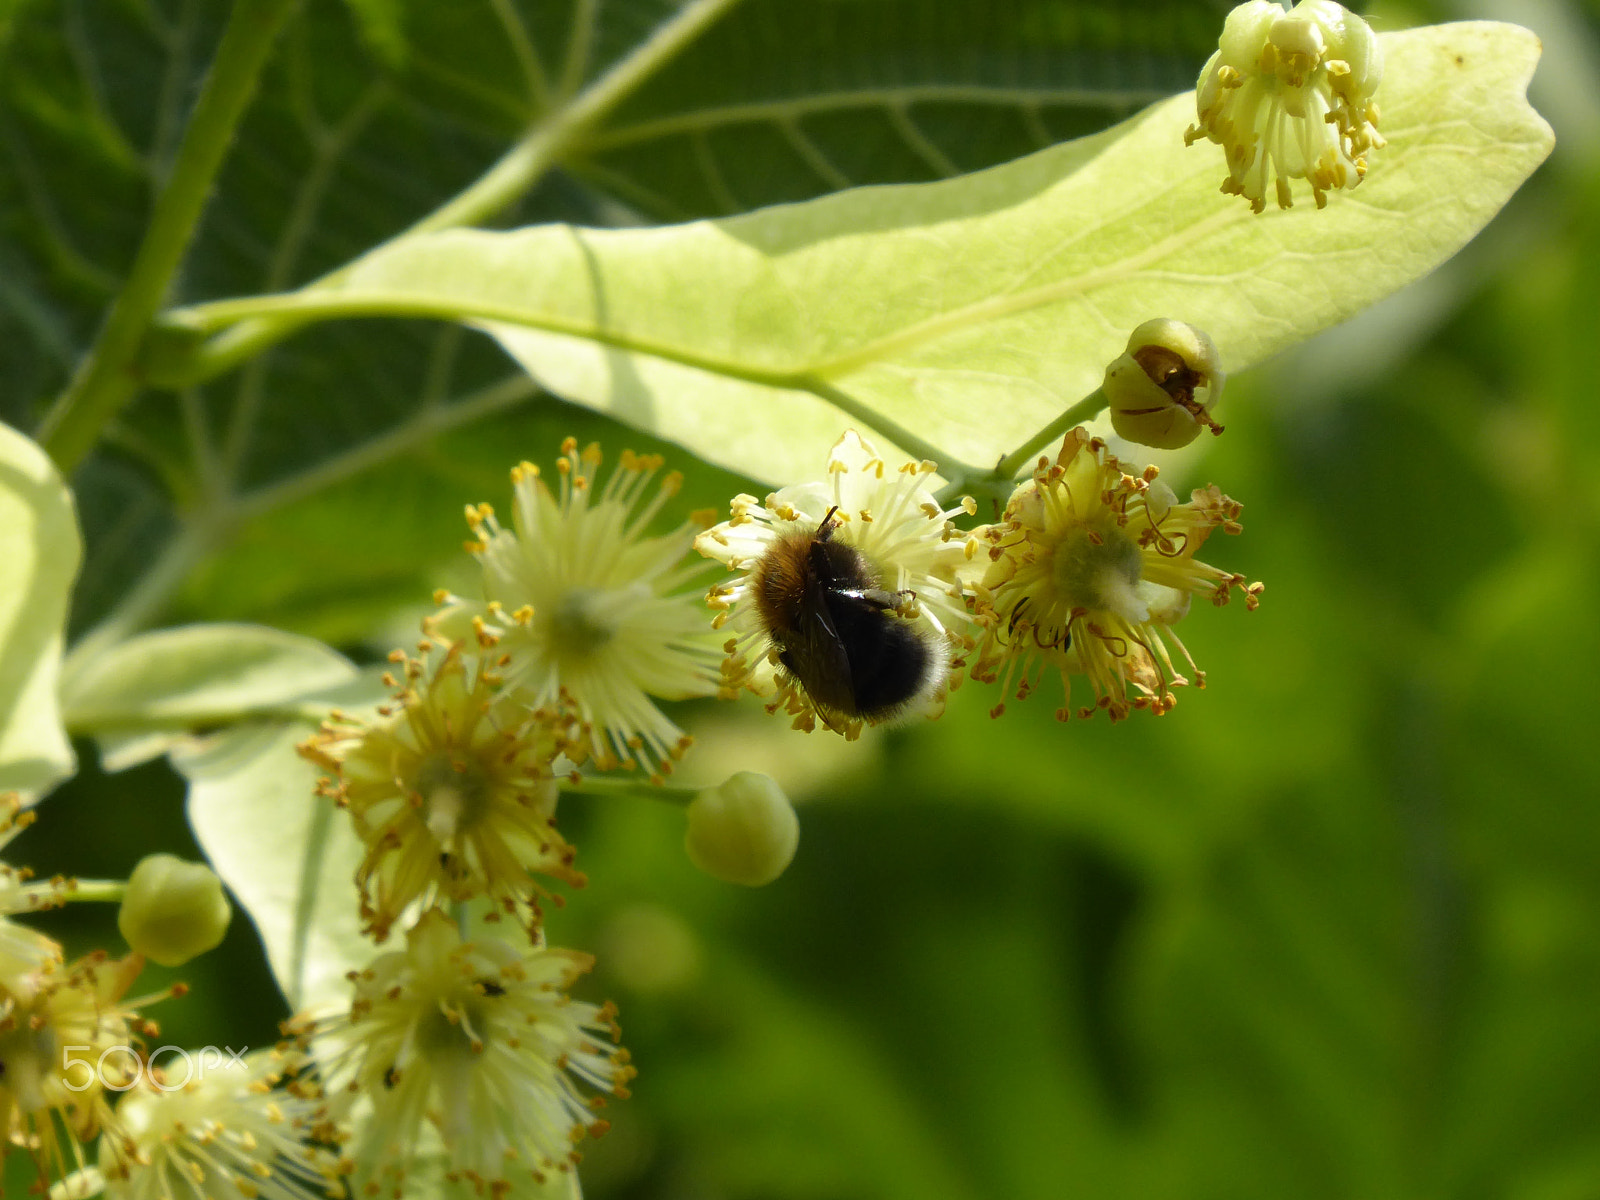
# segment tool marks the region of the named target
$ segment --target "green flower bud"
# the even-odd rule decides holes
[[[788,866],[798,846],[799,824],[792,805],[777,784],[766,775],[743,771],[697,796],[688,807],[685,849],[697,868],[721,880],[755,888],[774,881]]]
[[[219,877],[204,864],[189,862],[169,854],[159,853],[142,858],[131,875],[118,916],[118,928],[132,950],[163,966],[178,966],[217,946],[226,932],[232,913]]]
[[[1161,449],[1175,449],[1191,443],[1204,425],[1217,435],[1224,431],[1208,414],[1221,395],[1225,378],[1216,347],[1205,333],[1188,324],[1160,317],[1141,324],[1130,337],[1126,352],[1108,366],[1103,385],[1116,434],[1128,441]]]

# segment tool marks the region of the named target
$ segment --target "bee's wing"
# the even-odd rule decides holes
[[[849,713],[854,711],[854,683],[848,652],[839,634],[829,603],[830,588],[824,584],[832,575],[817,543],[811,546],[812,569],[806,576],[804,591],[804,614],[791,644],[790,653],[795,663],[791,668],[798,674],[813,699],[828,707]]]

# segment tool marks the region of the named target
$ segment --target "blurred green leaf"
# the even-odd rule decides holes
[[[367,46],[390,69],[401,67],[409,56],[410,46],[406,35],[404,4],[399,0],[347,0]]]
[[[1394,817],[1385,818],[1372,794],[1328,786],[1281,798],[1215,858],[1195,887],[1166,895],[1143,948],[1133,1004],[1158,1092],[1152,1105],[1167,1118],[1164,1152],[1186,1177],[1171,1195],[1257,1197],[1285,1195],[1395,1197],[1418,1194],[1407,1172],[1421,1167],[1407,1141],[1424,1121],[1437,1062],[1428,1058],[1419,1027],[1437,1018],[1438,997],[1410,967],[1419,931],[1406,890],[1406,847]]]
[[[373,949],[361,932],[354,877],[363,850],[350,824],[330,800],[313,792],[319,771],[296,753],[296,746],[313,732],[307,724],[257,724],[238,727],[174,752],[171,761],[189,783],[188,816],[208,860],[255,922],[275,977],[292,1009],[308,1009],[327,1002],[349,1001],[346,973],[372,958]]]
[[[0,425],[0,563],[4,564],[4,585],[0,589],[0,791],[17,791],[32,797],[72,773],[76,760],[65,733],[56,696],[67,607],[82,548],[72,496],[47,456],[37,445],[8,426]]]
[[[269,627],[219,623],[168,629],[131,637],[91,660],[77,663],[62,684],[62,700],[70,726],[81,733],[133,726],[193,727],[231,722],[355,680],[358,671],[350,661],[321,643]]]

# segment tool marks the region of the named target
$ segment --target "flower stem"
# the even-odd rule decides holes
[[[255,90],[262,69],[278,34],[299,0],[239,0],[232,8],[216,53],[205,78],[166,185],[154,205],[151,218],[129,274],[91,350],[42,422],[37,438],[64,473],[70,473],[94,445],[106,423],[133,397],[139,386],[136,362],[143,340],[165,297],[173,275],[188,247],[236,127]]]
[[[313,285],[297,292],[242,297],[201,303],[168,314],[196,330],[227,329],[200,351],[196,365],[235,334],[245,330],[274,328],[286,319],[297,325],[331,317],[377,316],[429,318],[452,321],[496,321],[578,337],[629,352],[649,355],[715,374],[772,387],[806,391],[831,404],[852,419],[917,457],[935,462],[946,476],[978,477],[982,470],[970,467],[862,401],[812,373],[768,371],[706,357],[668,345],[654,345],[589,324],[527,312],[514,304],[482,301],[466,297],[418,297],[379,291],[363,292],[326,290]]]
[[[959,468],[945,473],[950,482],[936,494],[942,504],[950,504],[963,493],[972,493],[981,505],[987,500],[993,500],[997,507],[1003,505],[1011,490],[1013,481],[1021,470],[1030,466],[1035,455],[1070,429],[1091,418],[1107,406],[1108,401],[1102,389],[1097,388],[1027,440],[1024,444],[1000,460],[992,471]]]
[[[532,187],[575,143],[618,104],[740,0],[689,0],[672,19],[659,27],[652,36],[562,108],[539,122],[477,180],[406,230],[380,245],[389,247],[409,236],[478,223],[509,206]],[[181,382],[198,383],[224,372],[326,314],[305,310],[291,310],[248,317],[205,342],[189,361]],[[301,288],[305,293],[337,284],[349,271],[350,263]]]
[[[1008,480],[1013,478],[1033,460],[1040,450],[1061,437],[1069,430],[1096,415],[1107,406],[1108,401],[1102,389],[1099,388],[1066,410],[1017,449],[1005,457],[995,469],[995,477]]]
[[[114,880],[80,880],[74,880],[70,886],[59,893],[58,898],[68,902],[121,902],[126,892],[126,881]]]

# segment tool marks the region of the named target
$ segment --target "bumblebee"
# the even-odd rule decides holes
[[[878,723],[903,714],[943,684],[948,671],[948,651],[943,638],[920,621],[902,615],[904,601],[913,593],[887,591],[868,560],[853,546],[832,536],[841,526],[834,507],[814,531],[797,531],[782,537],[768,549],[754,571],[753,592],[760,619],[782,666],[823,713]]]

